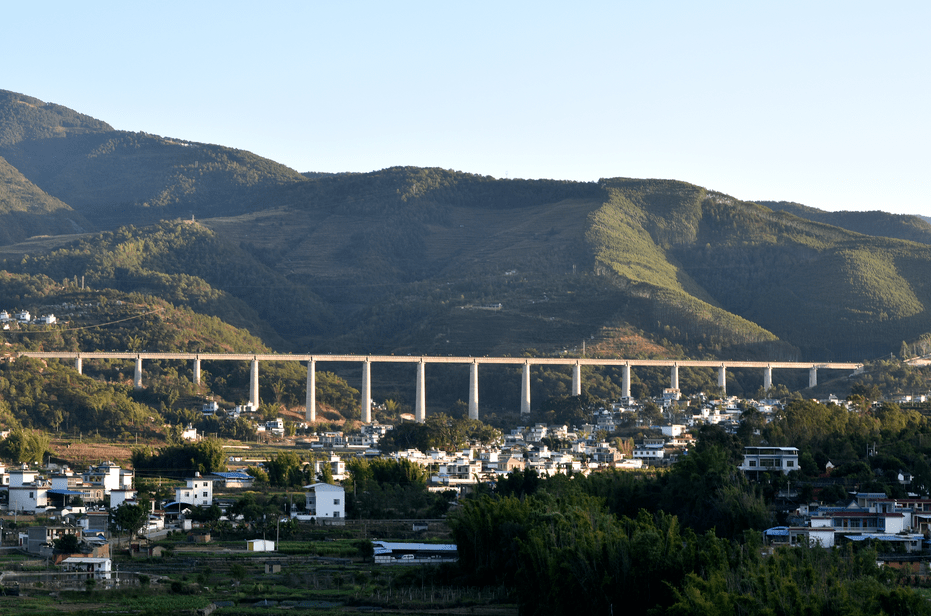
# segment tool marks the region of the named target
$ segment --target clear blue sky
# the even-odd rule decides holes
[[[588,180],[618,176],[680,179],[749,200],[790,200],[829,210],[880,210],[931,216],[931,3],[926,1],[876,2],[544,2],[186,2],[8,2],[2,7],[0,87],[73,108],[124,130],[139,131],[250,150],[300,171],[369,171],[397,165],[433,166],[501,177]]]

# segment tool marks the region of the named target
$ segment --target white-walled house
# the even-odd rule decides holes
[[[760,472],[779,471],[785,474],[798,469],[799,459],[798,449],[794,447],[744,447],[744,459],[738,469],[749,475],[754,475]]]
[[[88,579],[104,579],[109,580],[111,577],[112,563],[110,558],[94,557],[78,557],[72,556],[62,561],[62,571],[77,573]]]
[[[343,487],[325,483],[315,483],[303,487],[307,491],[305,501],[305,512],[311,517],[326,521],[345,518],[345,492]]]
[[[202,477],[200,473],[196,473],[194,478],[187,479],[187,485],[183,487],[175,487],[175,501],[186,504],[203,507],[208,507],[212,505],[213,501],[213,479]]]
[[[136,491],[133,489],[121,489],[114,489],[110,491],[110,508],[115,509],[125,502],[134,501],[136,497]]]
[[[83,473],[83,480],[87,483],[101,486],[105,494],[110,494],[111,490],[118,489],[131,489],[133,486],[134,472],[131,470],[123,469],[118,465],[112,462],[108,461],[95,466],[91,466],[88,470]]]
[[[28,512],[33,513],[44,512],[47,508],[48,504],[47,495],[49,489],[49,485],[25,484],[26,485],[14,486],[8,486],[8,510],[16,512]]]
[[[9,474],[10,480],[8,488],[8,507],[9,511],[30,512],[40,512],[45,511],[48,505],[47,495],[50,485],[40,478],[37,471],[29,469],[26,465],[16,468],[10,469]]]

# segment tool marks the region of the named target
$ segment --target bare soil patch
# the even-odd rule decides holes
[[[130,459],[132,452],[131,446],[120,444],[85,442],[76,443],[65,441],[57,441],[53,440],[50,445],[54,457],[62,459],[77,466],[83,466],[108,461],[120,463],[127,463]]]

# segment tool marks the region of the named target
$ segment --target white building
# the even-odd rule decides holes
[[[305,501],[305,508],[306,514],[313,518],[327,520],[340,519],[345,519],[345,492],[343,487],[324,483],[316,483],[303,487],[307,491]]]
[[[46,485],[30,484],[16,486],[10,485],[8,488],[8,510],[16,512],[24,512],[37,513],[46,511],[48,505],[47,494],[50,487]]]
[[[645,444],[636,445],[633,452],[635,460],[642,460],[646,462],[661,460],[666,457],[666,451],[662,444],[653,443]]]
[[[101,486],[104,490],[104,494],[108,494],[115,489],[132,489],[134,471],[122,469],[113,462],[108,461],[96,466],[91,466],[88,470],[83,473],[83,481],[87,483]]]
[[[346,471],[346,464],[336,453],[331,453],[328,460],[316,460],[314,463],[314,476],[319,477],[323,475],[324,466],[329,466],[334,481],[341,481],[347,478]]]
[[[111,559],[107,558],[93,557],[69,557],[62,561],[62,567],[64,572],[71,572],[83,574],[80,577],[88,579],[111,579]]]
[[[785,474],[798,469],[798,449],[794,447],[744,447],[744,459],[738,469],[749,474],[757,474],[761,472],[779,471]]]
[[[284,436],[284,421],[280,418],[276,418],[276,419],[265,422],[265,429],[273,434],[277,436]]]
[[[136,497],[136,491],[133,489],[119,489],[110,490],[110,508],[115,510],[118,507],[125,502],[134,501]]]
[[[247,541],[247,551],[258,552],[266,552],[275,551],[275,542],[271,540],[257,539]]]
[[[37,471],[29,469],[25,464],[18,468],[10,469],[9,474],[10,479],[8,488],[8,507],[9,511],[30,512],[44,512],[48,505],[47,494],[50,487],[45,481],[39,478]]]
[[[208,507],[212,505],[213,499],[213,479],[202,477],[199,473],[195,473],[195,477],[187,479],[187,485],[183,487],[175,487],[175,501],[186,504],[203,507]]]
[[[686,426],[679,424],[674,424],[670,425],[665,425],[660,427],[662,434],[665,436],[674,438],[680,436],[686,432]]]

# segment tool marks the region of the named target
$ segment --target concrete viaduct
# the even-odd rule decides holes
[[[678,360],[492,357],[342,355],[155,353],[117,352],[21,352],[16,356],[50,359],[72,359],[76,369],[81,374],[83,359],[126,359],[135,361],[134,387],[141,390],[143,384],[142,360],[180,360],[193,362],[193,377],[195,384],[201,383],[201,361],[251,361],[249,401],[257,408],[259,404],[259,361],[294,361],[307,363],[306,421],[316,422],[315,372],[317,363],[362,363],[361,416],[364,423],[371,423],[371,364],[376,363],[410,363],[415,365],[416,374],[415,397],[415,416],[418,423],[425,420],[425,364],[468,364],[470,368],[468,412],[471,419],[479,419],[478,385],[479,364],[509,364],[522,366],[521,393],[521,414],[530,414],[530,366],[535,365],[559,365],[572,367],[572,395],[581,395],[581,366],[622,366],[624,396],[630,398],[631,372],[632,367],[670,367],[670,388],[678,389],[678,368],[683,367],[718,368],[718,384],[723,390],[726,385],[726,368],[757,368],[763,371],[763,388],[767,390],[772,386],[772,370],[777,369],[807,369],[809,373],[809,387],[816,386],[818,369],[846,370],[861,371],[863,364],[836,362],[786,362]]]

